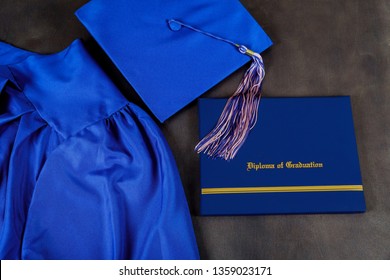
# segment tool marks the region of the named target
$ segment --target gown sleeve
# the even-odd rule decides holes
[[[50,155],[37,181],[30,207],[23,241],[22,258],[27,259],[198,259],[199,257],[191,220],[186,199],[174,160],[161,132],[151,119],[140,109],[134,105],[129,104],[109,117],[83,129],[67,139]]]

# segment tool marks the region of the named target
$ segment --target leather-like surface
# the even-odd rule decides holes
[[[193,149],[198,140],[198,119],[196,102],[192,103],[162,125],[163,131],[175,155],[190,206],[201,256],[205,259],[390,259],[390,118],[388,113],[390,102],[389,60],[390,50],[390,2],[377,0],[368,1],[360,0],[337,1],[333,0],[279,0],[242,0],[245,6],[273,40],[274,46],[263,54],[267,73],[263,88],[264,96],[322,96],[351,95],[351,100],[362,175],[368,212],[361,214],[245,216],[231,217],[199,217],[199,160]],[[85,39],[89,50],[128,98],[145,108],[132,89],[73,14],[87,0],[38,0],[34,1],[2,0],[0,12],[0,40],[4,41],[29,50],[44,53],[55,52],[65,48],[77,37]],[[244,67],[205,94],[204,97],[227,97],[234,91],[244,72]]]

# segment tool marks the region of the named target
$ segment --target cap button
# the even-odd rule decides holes
[[[168,20],[168,24],[170,29],[173,31],[179,31],[182,27],[182,25],[180,23],[173,19],[169,19],[171,20]]]

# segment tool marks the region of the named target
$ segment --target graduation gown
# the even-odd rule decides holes
[[[188,207],[174,160],[161,132],[151,118],[137,106],[128,102],[85,50],[81,42],[77,40],[65,50],[51,55],[40,55],[19,49],[0,42],[0,259],[195,259],[199,257]]]

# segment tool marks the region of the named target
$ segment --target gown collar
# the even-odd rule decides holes
[[[0,86],[3,87],[10,81],[22,91],[46,122],[66,138],[90,124],[102,119],[106,118],[127,104],[128,102],[111,80],[89,54],[80,40],[76,40],[69,47],[55,54],[45,55],[32,53],[23,60],[0,68]],[[14,48],[13,54],[17,53],[20,59],[20,49]],[[19,60],[15,55],[15,61]]]

